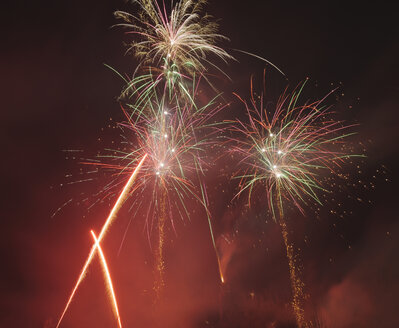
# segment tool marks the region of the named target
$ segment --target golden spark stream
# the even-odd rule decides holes
[[[156,266],[156,279],[154,287],[156,294],[156,299],[158,300],[163,289],[165,284],[164,279],[164,273],[165,265],[163,252],[163,248],[165,237],[165,231],[166,211],[167,191],[163,185],[163,189],[160,204],[160,215],[158,227],[159,233],[158,247],[156,261],[157,261]]]
[[[113,304],[113,307],[116,318],[117,319],[119,328],[122,328],[122,326],[118,308],[115,292],[113,286],[112,280],[110,274],[106,260],[101,247],[97,238],[92,229],[91,233],[93,237],[95,244],[94,246],[97,248],[102,264],[102,265],[104,272],[105,277],[107,282],[109,291],[111,295],[111,300]]]
[[[147,154],[145,154],[131,175],[128,181],[124,187],[118,198],[107,219],[102,228],[100,233],[98,237],[98,243],[100,243],[107,231],[110,225],[115,218],[118,212],[123,204],[126,200],[128,196],[128,192],[136,178],[137,175],[142,165],[147,157]],[[80,284],[84,278],[88,267],[92,260],[96,249],[96,245],[93,245],[86,261],[80,274],[76,284],[70,296],[63,312],[57,324],[56,328],[59,327],[72,300]]]
[[[302,304],[304,297],[304,284],[299,277],[298,270],[295,263],[295,257],[293,245],[289,242],[288,237],[287,223],[284,220],[283,210],[281,202],[281,195],[278,187],[277,193],[279,198],[277,201],[279,212],[279,222],[286,250],[289,268],[292,293],[292,305],[297,324],[299,328],[303,328],[307,327],[304,317],[304,310]]]

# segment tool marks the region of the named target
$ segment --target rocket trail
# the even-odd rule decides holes
[[[119,328],[122,328],[121,320],[120,317],[116,298],[111,278],[107,264],[106,260],[101,247],[97,238],[92,229],[91,233],[93,237],[95,244],[94,246],[96,247],[100,256],[102,263],[104,271],[105,276],[108,284],[108,287],[112,297],[112,301],[114,309],[115,314],[118,322]]]
[[[205,184],[200,184],[203,203],[205,206],[208,224],[213,247],[214,249],[217,260],[219,275],[222,285],[225,281],[219,255],[217,249],[213,232],[213,229],[210,215],[207,208],[206,209],[206,204],[208,203],[207,199],[206,188]]]
[[[145,154],[133,172],[128,181],[124,187],[118,198],[107,219],[103,226],[98,238],[98,243],[102,242],[101,241],[119,210],[128,197],[128,191],[131,187],[139,171],[147,156],[147,154]],[[88,257],[84,265],[80,275],[63,312],[57,324],[56,328],[59,327],[66,312],[78,288],[86,273],[87,269],[93,258],[96,249],[96,245],[93,245],[90,252]]]

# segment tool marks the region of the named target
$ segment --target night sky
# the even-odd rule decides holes
[[[339,86],[337,91],[328,101],[343,119],[359,125],[352,140],[367,157],[345,168],[355,185],[336,195],[337,202],[328,201],[317,219],[310,207],[304,216],[291,208],[288,224],[303,267],[302,276],[309,298],[306,302],[307,315],[323,327],[399,327],[398,305],[399,281],[399,222],[397,218],[398,191],[399,89],[398,78],[399,38],[395,8],[383,2],[373,3],[347,1],[342,5],[332,1],[237,1],[215,0],[209,2],[205,10],[219,20],[220,31],[232,41],[221,44],[228,49],[241,49],[265,57],[285,72],[287,79],[257,59],[233,52],[239,62],[224,67],[234,81],[220,81],[219,88],[229,100],[233,90],[247,97],[251,75],[260,80],[265,66],[269,96],[274,100],[287,84],[292,87],[309,77],[307,97],[317,99]],[[137,8],[122,1],[7,1],[2,4],[1,71],[1,179],[2,183],[0,245],[1,262],[0,281],[0,327],[54,327],[91,246],[90,228],[99,231],[111,204],[106,202],[89,212],[83,194],[93,194],[103,187],[106,177],[88,183],[68,184],[67,174],[79,179],[79,161],[69,157],[63,150],[78,149],[90,155],[104,148],[115,122],[123,119],[117,99],[124,82],[103,64],[131,74],[137,64],[125,51],[123,43],[129,39],[120,28],[111,28],[116,22],[112,12],[118,9],[133,11]],[[236,185],[227,178],[237,167],[222,160],[209,169],[209,192],[217,242],[224,266],[227,283],[222,287],[219,282],[217,265],[205,216],[198,215],[178,224],[175,232],[169,228],[166,249],[166,285],[163,302],[153,306],[153,255],[140,214],[133,219],[119,256],[118,249],[131,215],[125,208],[102,245],[111,269],[124,327],[295,327],[290,305],[290,289],[287,262],[279,229],[261,203],[250,210],[243,210],[244,199],[231,203]],[[95,260],[61,327],[115,327],[116,323],[109,305],[99,262]],[[223,119],[245,118],[242,106],[237,101],[222,113]],[[55,215],[56,210],[71,198],[71,202]],[[339,200],[343,204],[346,214],[336,207]]]

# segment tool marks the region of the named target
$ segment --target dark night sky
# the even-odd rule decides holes
[[[7,1],[2,4],[2,30],[0,60],[2,107],[0,146],[3,154],[0,166],[2,186],[0,244],[1,265],[0,278],[0,327],[53,327],[62,309],[91,243],[88,230],[98,228],[107,212],[106,206],[87,214],[82,207],[72,203],[52,219],[51,214],[66,201],[82,191],[95,192],[102,182],[88,186],[73,185],[62,189],[66,174],[78,171],[76,162],[66,160],[62,149],[83,149],[96,151],[102,147],[97,140],[101,134],[101,128],[122,117],[116,100],[123,83],[102,63],[107,63],[123,72],[132,72],[135,64],[124,52],[123,41],[127,39],[120,29],[109,27],[116,23],[112,14],[116,9],[135,9],[122,1]],[[332,204],[326,205],[325,215],[318,221],[294,214],[294,240],[300,248],[306,289],[310,295],[309,308],[329,327],[399,327],[397,311],[399,287],[397,199],[398,163],[398,73],[399,43],[396,12],[392,4],[347,1],[341,5],[332,1],[239,1],[215,0],[208,3],[207,12],[220,19],[220,31],[232,40],[224,46],[242,49],[265,57],[284,70],[292,87],[309,76],[310,90],[318,98],[340,85],[338,100],[331,100],[342,117],[360,124],[355,141],[367,145],[367,158],[361,165],[361,176],[356,168],[349,169],[354,178],[376,185],[373,190],[356,187],[347,191],[364,202],[346,202],[347,209],[354,213],[341,219],[328,213]],[[231,246],[222,248],[223,257],[227,262],[227,285],[220,289],[214,255],[205,220],[198,218],[181,225],[167,247],[167,284],[164,304],[154,311],[149,291],[152,287],[151,253],[139,218],[128,232],[128,241],[118,257],[119,236],[103,243],[119,295],[122,318],[128,327],[293,327],[288,305],[289,299],[288,276],[281,238],[277,226],[250,212],[245,219],[237,205],[228,207],[230,194],[220,193],[220,189],[233,190],[228,181],[219,178],[217,165],[211,173],[220,184],[213,186],[212,202],[215,213],[215,229],[218,237],[238,231]],[[109,309],[99,266],[96,261],[66,318],[64,327],[109,327],[115,325]],[[237,55],[240,62],[227,68],[235,82],[226,89],[248,92],[250,74],[261,76],[263,64],[253,58]],[[281,76],[269,69],[268,84],[274,97],[286,82]],[[115,227],[115,236],[121,235],[128,221],[127,211]],[[240,115],[240,107],[234,107],[224,115]]]

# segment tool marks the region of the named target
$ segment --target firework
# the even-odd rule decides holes
[[[174,228],[171,208],[176,208],[180,216],[190,216],[186,205],[186,197],[194,197],[204,205],[209,225],[212,241],[217,257],[221,280],[224,281],[216,248],[210,216],[207,206],[206,186],[203,182],[203,170],[204,162],[201,157],[206,140],[200,139],[197,131],[203,128],[206,118],[213,116],[214,112],[204,113],[209,106],[200,107],[194,97],[198,91],[199,80],[203,79],[215,90],[207,76],[208,69],[213,68],[224,74],[214,61],[216,59],[226,62],[234,58],[215,42],[228,39],[217,33],[217,25],[210,16],[202,14],[202,9],[206,1],[182,0],[171,2],[171,8],[166,8],[165,3],[161,5],[155,0],[136,0],[139,9],[136,15],[120,11],[115,12],[116,17],[124,21],[120,26],[128,29],[127,34],[132,34],[134,38],[127,51],[133,54],[140,61],[131,79],[118,73],[126,83],[120,98],[128,99],[126,106],[130,109],[129,126],[137,134],[140,146],[137,151],[145,150],[149,154],[148,175],[142,175],[146,186],[153,186],[148,198],[154,200],[149,203],[146,221],[156,212],[158,219],[159,245],[157,253],[159,278],[159,286],[163,285],[162,272],[164,267],[162,252],[165,220],[169,217]],[[136,152],[122,154],[123,160],[134,160]],[[134,97],[135,101],[131,105],[130,100]],[[170,189],[175,194],[172,198]],[[160,290],[161,286],[154,289]]]
[[[106,221],[103,226],[97,240],[98,245],[104,237],[108,230],[111,224],[115,218],[119,210],[128,197],[129,190],[130,190],[136,178],[138,173],[144,162],[147,157],[147,154],[145,154],[140,161],[133,171],[119,196]],[[62,321],[67,311],[80,284],[84,278],[86,274],[88,268],[94,256],[94,254],[97,248],[95,243],[92,247],[88,257],[78,278],[77,282],[74,287],[56,327],[58,328]]]
[[[188,95],[189,86],[194,77],[200,75],[214,88],[211,83],[205,75],[210,67],[227,76],[213,61],[217,58],[225,62],[234,58],[222,48],[216,45],[216,41],[228,39],[217,32],[218,25],[213,21],[211,16],[202,14],[202,9],[206,1],[182,0],[172,3],[169,13],[164,4],[160,6],[156,0],[135,0],[140,8],[137,15],[119,11],[115,12],[116,17],[125,22],[117,25],[128,29],[128,34],[133,34],[135,37],[129,46],[127,52],[132,54],[140,61],[131,80],[120,75],[127,82],[121,96],[131,96],[135,95],[141,98],[154,96],[154,89],[161,86],[171,96],[177,95],[177,102]]]
[[[216,33],[218,26],[209,15],[200,15],[202,8],[206,1],[183,0],[177,1],[172,7],[169,15],[164,3],[162,8],[155,0],[134,0],[141,7],[137,16],[121,11],[115,12],[116,17],[122,19],[126,22],[120,25],[129,29],[129,33],[135,34],[139,39],[131,43],[128,51],[133,53],[140,61],[141,66],[145,64],[157,67],[164,64],[171,69],[175,68],[179,71],[191,74],[207,70],[205,64],[215,65],[206,57],[211,54],[225,61],[232,58],[225,50],[215,45],[217,40],[227,39],[223,36]]]
[[[334,174],[348,158],[355,155],[349,155],[345,149],[345,139],[353,133],[345,132],[352,126],[345,126],[343,122],[334,120],[330,108],[323,106],[323,100],[298,106],[298,102],[304,83],[296,89],[291,94],[286,91],[281,95],[275,108],[271,113],[265,105],[263,95],[257,97],[254,93],[251,80],[251,99],[249,103],[237,96],[246,107],[249,123],[237,121],[232,130],[241,136],[232,138],[235,144],[232,151],[241,155],[241,162],[246,168],[245,173],[238,176],[240,180],[240,189],[237,196],[247,190],[249,205],[252,196],[257,189],[266,194],[265,198],[271,211],[273,218],[280,224],[288,258],[293,299],[292,303],[298,326],[302,327],[306,326],[302,304],[304,298],[303,285],[296,265],[293,245],[289,242],[287,227],[284,217],[284,203],[293,204],[304,214],[303,205],[311,201],[321,204],[318,194],[319,191],[329,191],[321,184],[323,171]]]
[[[131,193],[132,197],[131,207],[136,212],[145,207],[145,224],[149,239],[154,226],[158,228],[159,238],[157,254],[158,262],[157,266],[158,276],[156,290],[161,290],[163,285],[162,276],[164,265],[162,257],[162,249],[165,235],[164,228],[166,222],[170,222],[174,230],[176,217],[190,218],[190,211],[187,204],[190,199],[197,201],[204,207],[208,221],[213,245],[216,250],[207,198],[206,187],[203,181],[204,169],[207,165],[206,158],[206,151],[214,142],[210,138],[213,132],[218,132],[217,123],[209,122],[224,106],[215,99],[203,105],[196,99],[197,87],[190,96],[194,100],[181,104],[176,104],[173,108],[163,97],[157,101],[154,97],[139,105],[135,104],[128,109],[122,108],[126,116],[127,121],[118,125],[123,131],[123,148],[116,150],[102,156],[101,163],[87,162],[86,164],[95,165],[112,170],[117,173],[115,179],[105,191],[112,194],[112,188],[119,188],[119,181],[125,174],[129,174],[130,168],[135,166],[139,157],[144,153],[149,155],[143,166]]]
[[[107,263],[101,247],[99,241],[96,236],[92,229],[91,233],[95,243],[95,247],[97,248],[100,258],[104,272],[105,277],[111,298],[115,315],[118,322],[118,324],[119,328],[122,328],[122,326],[118,308],[116,297],[111,278]]]

